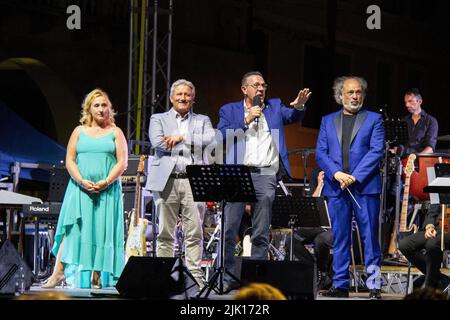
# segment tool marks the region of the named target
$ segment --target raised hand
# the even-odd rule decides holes
[[[320,171],[317,178],[317,182],[319,186],[323,185],[324,175],[324,171]]]
[[[309,88],[305,88],[301,90],[300,90],[295,100],[290,103],[290,107],[291,106],[298,108],[303,106],[308,100],[312,93],[313,92],[310,92]]]

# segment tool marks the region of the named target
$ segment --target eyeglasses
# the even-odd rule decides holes
[[[261,83],[263,84],[257,83],[253,84],[247,84],[247,86],[251,86],[252,87],[256,90],[260,87],[262,87],[263,90],[267,90],[268,86],[268,84],[266,83]]]

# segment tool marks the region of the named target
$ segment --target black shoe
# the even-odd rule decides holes
[[[332,279],[327,275],[322,274],[320,277],[317,287],[318,290],[329,290],[332,285]]]
[[[413,281],[413,290],[419,289],[422,288],[425,282],[425,277],[426,276],[422,275],[418,277]]]
[[[369,299],[374,300],[380,300],[382,299],[381,294],[381,290],[379,289],[371,289],[369,292]]]
[[[441,273],[440,278],[438,282],[438,283],[437,287],[442,291],[446,289],[450,284],[450,278],[447,276]]]
[[[327,291],[320,294],[323,296],[328,297],[344,298],[348,298],[349,296],[349,289],[337,288],[333,286]]]

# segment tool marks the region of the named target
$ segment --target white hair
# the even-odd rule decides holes
[[[333,85],[334,97],[336,101],[339,105],[342,105],[342,101],[341,97],[344,84],[345,81],[350,80],[355,80],[359,82],[361,86],[362,90],[362,97],[365,98],[368,85],[366,80],[360,77],[352,76],[344,76],[336,78]]]
[[[170,96],[173,96],[175,88],[176,88],[179,86],[184,85],[190,87],[192,90],[192,94],[194,98],[195,96],[195,87],[192,82],[189,81],[184,79],[177,79],[172,85],[170,89]]]

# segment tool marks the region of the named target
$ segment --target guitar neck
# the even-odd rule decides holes
[[[405,179],[404,190],[402,202],[402,206],[400,216],[399,232],[406,232],[407,230],[407,222],[408,202],[409,197],[410,181],[410,175],[408,175]]]
[[[140,174],[138,171],[136,178],[136,188],[135,203],[135,207],[134,224],[135,226],[138,224],[138,220],[140,216],[140,190],[141,187],[140,182]]]

